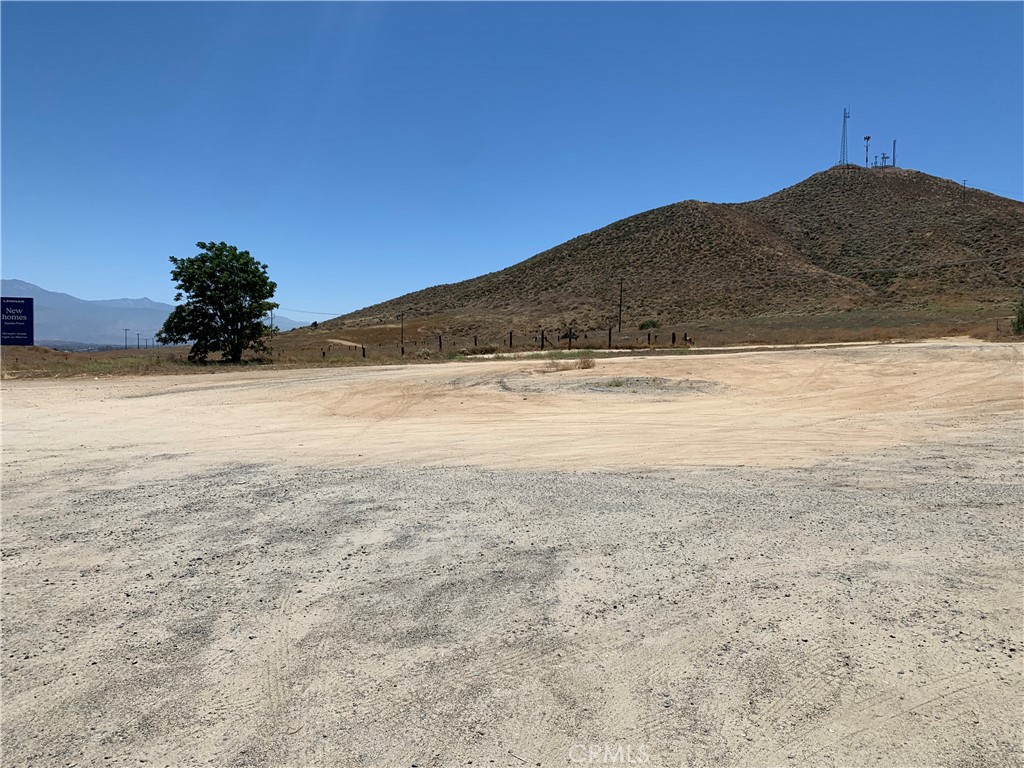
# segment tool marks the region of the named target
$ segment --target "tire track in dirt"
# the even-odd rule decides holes
[[[814,724],[796,733],[784,748],[763,756],[779,758],[783,751],[795,752],[806,761],[833,750],[838,744],[850,744],[855,736],[889,726],[889,721],[907,716],[933,704],[943,702],[947,707],[942,714],[957,721],[976,704],[972,699],[965,699],[950,709],[948,699],[966,691],[995,682],[990,675],[980,674],[978,670],[968,670],[929,682],[910,693],[884,693],[857,701],[846,707],[830,713],[828,719]]]

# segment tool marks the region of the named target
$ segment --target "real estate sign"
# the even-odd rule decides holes
[[[0,325],[0,345],[34,345],[34,329],[33,298],[21,297],[0,297],[0,314],[2,318]]]

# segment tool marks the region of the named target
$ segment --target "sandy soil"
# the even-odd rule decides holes
[[[448,766],[453,765],[1002,765],[1023,764],[1022,569],[1024,347],[945,339],[934,343],[599,361],[595,369],[551,371],[544,361],[498,360],[446,365],[266,372],[137,379],[3,382],[2,729],[4,765]]]

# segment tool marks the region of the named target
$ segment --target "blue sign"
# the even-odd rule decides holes
[[[15,297],[0,297],[0,314],[2,318],[0,325],[0,344],[5,346],[12,345],[18,345],[27,346],[34,345],[34,325],[33,298]]]

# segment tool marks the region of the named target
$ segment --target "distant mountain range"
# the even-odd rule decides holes
[[[35,340],[37,345],[71,349],[104,346],[124,346],[127,331],[128,346],[135,346],[140,334],[142,339],[152,339],[173,309],[174,305],[153,301],[147,298],[131,299],[84,300],[64,293],[49,291],[34,284],[15,279],[2,279],[0,283],[0,290],[3,296],[32,297],[34,301]],[[275,314],[274,323],[283,331],[300,327],[305,324]]]

